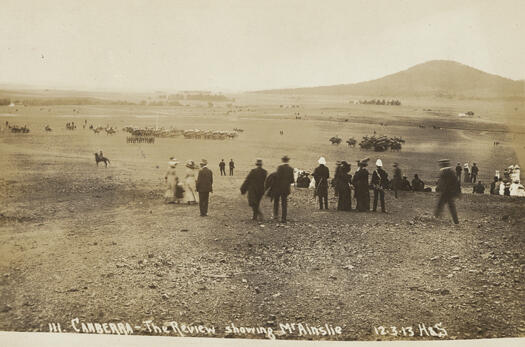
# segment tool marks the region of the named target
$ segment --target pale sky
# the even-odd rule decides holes
[[[238,91],[290,87],[327,85],[358,82],[381,77],[429,60],[440,59],[454,60],[491,73],[514,79],[525,79],[525,0],[432,1],[420,0],[345,0],[341,1],[277,0],[202,1],[118,0],[34,0],[2,0],[0,6],[0,82],[60,88],[140,90],[209,90]]]

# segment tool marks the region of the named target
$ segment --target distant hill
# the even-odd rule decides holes
[[[525,81],[516,81],[496,75],[487,73],[455,61],[435,60],[413,66],[406,70],[374,80],[359,83],[303,88],[257,91],[257,93],[276,94],[307,94],[330,95],[378,96],[391,97],[416,96],[456,97],[479,98],[525,97]]]

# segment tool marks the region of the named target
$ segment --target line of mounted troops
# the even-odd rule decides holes
[[[358,161],[358,168],[353,177],[350,173],[351,165],[345,161],[338,162],[332,182],[338,199],[337,210],[344,211],[352,211],[351,189],[355,189],[354,197],[357,202],[356,210],[360,212],[370,211],[370,185],[373,187],[374,200],[373,205],[373,211],[377,210],[378,201],[380,201],[382,212],[386,213],[384,190],[393,187],[397,199],[397,191],[402,189],[403,181],[399,164],[394,163],[394,176],[392,181],[388,180],[388,175],[384,169],[380,158],[375,162],[376,168],[373,173],[369,184],[370,173],[367,169],[369,158]],[[256,168],[251,170],[240,188],[242,194],[248,193],[248,201],[253,213],[253,220],[263,219],[263,215],[260,209],[260,202],[265,194],[273,200],[273,214],[272,219],[278,220],[279,206],[281,206],[281,223],[287,223],[287,200],[291,191],[290,186],[295,183],[294,176],[294,170],[289,164],[290,157],[284,156],[281,164],[276,171],[268,175],[266,170],[262,168],[262,159],[256,159]],[[459,184],[455,173],[450,166],[450,160],[439,160],[441,170],[438,185],[440,196],[435,212],[436,217],[440,215],[444,205],[448,204],[454,223],[459,224],[454,200],[459,194]],[[328,209],[328,196],[330,172],[326,164],[325,158],[321,157],[318,161],[319,165],[313,172],[315,183],[315,195],[318,199],[320,209]],[[424,183],[416,175],[412,185],[424,191]]]

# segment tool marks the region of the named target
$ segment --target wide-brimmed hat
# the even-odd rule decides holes
[[[175,166],[180,162],[176,161],[178,160],[172,157],[168,163],[171,166]]]
[[[202,166],[206,166],[208,163],[209,162],[205,159],[201,159],[200,165]]]
[[[262,159],[258,159],[260,158],[256,159],[256,161],[255,165],[260,166],[264,165],[263,164],[263,163]]]
[[[376,166],[378,166],[382,167],[383,165],[382,161],[380,160],[382,159],[377,159],[376,162]]]
[[[318,161],[319,164],[326,165],[326,159],[324,157],[320,157]]]
[[[187,161],[186,162],[186,167],[191,168],[189,169],[193,169],[195,168],[195,164],[193,160],[189,160]]]
[[[438,161],[440,167],[442,168],[450,166],[450,160],[448,159],[442,159]]]
[[[399,165],[398,162],[394,162],[393,165],[393,167],[397,167]]]
[[[280,159],[284,162],[287,162],[291,159],[286,155],[285,155]]]
[[[358,161],[358,165],[363,166],[363,167],[368,166],[368,161],[371,159],[367,158],[363,158],[365,159],[362,159]]]

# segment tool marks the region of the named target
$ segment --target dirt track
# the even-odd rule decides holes
[[[281,322],[342,326],[343,334],[331,339],[362,340],[410,338],[376,335],[374,326],[416,327],[421,323],[431,326],[441,322],[450,338],[525,336],[523,266],[524,262],[523,201],[504,197],[464,195],[458,203],[461,225],[455,228],[446,213],[439,221],[430,217],[436,196],[432,193],[407,193],[396,201],[387,193],[388,214],[333,211],[319,212],[309,191],[297,189],[292,194],[289,214],[292,222],[285,226],[269,221],[261,225],[253,222],[245,198],[238,193],[243,176],[216,177],[209,218],[199,218],[197,207],[166,205],[162,203],[162,185],[135,174],[133,167],[96,168],[92,162],[79,158],[10,153],[5,151],[3,160],[6,169],[1,181],[0,250],[0,330],[49,331],[48,322],[58,322],[71,332],[70,320],[76,317],[85,322],[128,322],[135,324],[150,319],[158,322],[175,320],[184,323],[214,325],[218,336],[225,336],[224,325],[278,327]],[[270,202],[265,200],[262,207],[269,216]]]

